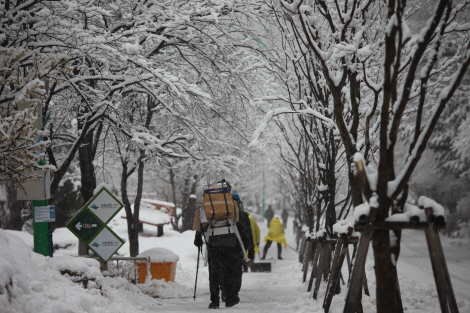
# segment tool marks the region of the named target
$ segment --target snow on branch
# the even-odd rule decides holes
[[[260,138],[263,133],[266,129],[268,124],[272,119],[273,117],[284,114],[307,115],[311,115],[318,119],[322,120],[326,125],[332,128],[336,128],[336,125],[332,119],[326,117],[319,112],[312,109],[313,108],[309,108],[302,110],[294,110],[286,108],[277,108],[279,109],[274,109],[267,112],[262,121],[258,127],[254,132],[252,140],[248,146],[253,147],[257,146]]]

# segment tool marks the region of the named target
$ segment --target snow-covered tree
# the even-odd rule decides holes
[[[441,174],[449,174],[469,180],[470,176],[470,154],[468,149],[469,145],[468,139],[470,130],[468,125],[470,105],[469,88],[470,83],[467,76],[467,83],[462,83],[462,87],[451,100],[445,110],[443,111],[441,119],[436,126],[434,133],[429,142],[429,146],[434,152],[434,156],[437,163],[434,172]]]
[[[49,141],[42,141],[42,137],[48,134],[42,130],[43,121],[37,121],[38,115],[35,110],[40,106],[30,104],[42,100],[44,93],[44,73],[49,71],[54,67],[58,65],[56,53],[46,53],[39,48],[35,47],[35,15],[38,9],[34,7],[39,1],[14,2],[10,1],[0,1],[1,8],[0,15],[2,22],[0,29],[0,81],[0,184],[9,181],[13,181],[17,187],[22,188],[25,181],[36,179],[38,171],[34,171],[32,167],[54,169],[50,167],[38,166],[38,162],[45,157],[41,150],[49,146]]]
[[[45,158],[42,150],[48,147],[50,142],[39,140],[35,143],[35,138],[40,138],[47,135],[46,131],[35,129],[34,125],[37,117],[34,113],[34,108],[29,108],[22,111],[18,111],[13,109],[11,113],[1,117],[0,124],[0,185],[9,182],[14,182],[17,188],[24,189],[24,182],[37,179],[41,176],[37,169],[54,169],[44,165],[38,165],[41,160]]]
[[[364,189],[366,199],[379,204],[377,220],[382,221],[391,214],[402,212],[407,196],[408,181],[426,145],[443,109],[457,88],[470,62],[469,43],[469,25],[458,18],[469,1],[437,1],[434,13],[418,34],[413,34],[405,19],[415,11],[409,11],[406,1],[329,1],[307,0],[285,1],[271,1],[271,7],[284,38],[282,42],[289,52],[285,59],[291,64],[304,64],[301,71],[279,75],[295,92],[290,91],[277,97],[272,93],[264,99],[283,101],[286,105],[270,110],[255,136],[259,134],[272,117],[281,114],[309,113],[326,122],[324,110],[332,115],[333,125],[341,137],[347,161],[352,200],[355,206],[363,201],[358,178],[355,169],[351,165],[356,153],[361,152],[367,165],[378,164],[378,170],[377,185],[368,190]],[[395,264],[390,255],[392,250],[395,263],[399,255],[400,230],[394,233],[396,246],[391,247],[388,231],[375,230],[373,239],[377,281],[377,312],[396,312],[394,288],[397,282]],[[406,163],[400,170],[395,170],[395,149],[401,128],[411,132]],[[443,48],[451,40],[455,48],[451,54]],[[305,92],[299,92],[303,82]]]
[[[411,33],[405,22],[407,5],[405,1],[391,1],[387,2],[387,26],[385,34],[383,50],[385,54],[383,62],[382,100],[380,106],[380,143],[376,185],[372,184],[370,192],[365,193],[371,205],[377,209],[376,221],[384,221],[389,215],[402,212],[408,193],[408,182],[437,124],[445,107],[456,91],[470,64],[470,25],[466,23],[458,23],[458,17],[469,1],[436,1],[432,15],[418,34]],[[391,234],[386,230],[373,230],[373,243],[377,284],[377,312],[396,311],[398,300],[393,287],[397,285],[396,266],[400,249],[401,232],[397,230]],[[395,152],[400,129],[405,123],[412,132],[407,147],[408,152],[405,159],[405,164],[399,167],[395,162]],[[448,55],[443,53],[449,40],[454,40],[457,47],[454,52]],[[413,113],[413,120],[406,118]]]

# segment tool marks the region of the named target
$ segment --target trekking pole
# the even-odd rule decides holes
[[[200,250],[202,248],[198,247],[198,251],[197,264],[196,279],[195,280],[194,295],[193,298],[195,302],[196,296],[196,290],[197,284],[198,270],[199,266]]]
[[[298,253],[300,252],[298,251],[294,248],[287,244],[287,248],[288,247]]]

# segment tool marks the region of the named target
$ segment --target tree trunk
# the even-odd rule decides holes
[[[396,297],[395,293],[396,279],[394,266],[391,261],[390,241],[389,230],[374,230],[373,239],[373,244],[376,281],[376,294],[381,296],[377,296],[377,313],[397,313],[397,308]]]
[[[194,219],[197,200],[196,196],[195,198],[196,189],[198,181],[198,176],[195,174],[193,177],[192,183],[189,196],[187,201],[187,205],[184,211],[183,212],[183,220],[182,231],[184,231],[192,229],[193,221]]]
[[[175,176],[173,171],[170,167],[169,173],[170,177],[170,183],[172,191],[172,196],[173,202],[175,206],[175,210],[174,219],[170,221],[172,225],[174,230],[180,231],[179,226],[178,227],[179,223],[180,216],[177,215],[176,210],[177,207],[176,202],[176,188],[174,178]]]
[[[23,208],[23,201],[17,201],[17,191],[14,183],[11,182],[6,185],[7,193],[7,201],[6,205],[9,212],[9,218],[2,222],[2,228],[7,229],[21,231],[23,226],[23,221],[21,217],[21,212]]]
[[[126,214],[127,227],[130,244],[130,253],[132,257],[132,247],[133,245],[131,239],[132,238],[138,237],[138,228],[134,228],[134,218],[132,213],[130,199],[129,201],[127,190],[127,180],[130,175],[128,172],[128,165],[127,160],[123,160],[122,163],[121,186],[121,196]],[[123,158],[122,154],[120,158]]]
[[[145,151],[140,149],[140,157],[141,161],[138,167],[138,180],[136,196],[134,203],[134,210],[131,225],[131,227],[128,232],[129,236],[130,252],[130,256],[133,257],[137,256],[139,253],[139,240],[138,235],[139,225],[140,205],[142,197],[143,187],[143,174],[145,163],[144,165],[143,159],[145,155]]]
[[[79,164],[81,176],[81,184],[80,191],[85,203],[89,201],[94,195],[94,191],[96,187],[96,179],[93,162],[94,157],[93,152],[93,140],[94,132],[90,131],[84,136],[82,144],[78,147],[79,159]],[[79,240],[78,249],[78,255],[88,255],[88,249],[86,245]],[[84,130],[83,124],[81,128],[83,132]]]

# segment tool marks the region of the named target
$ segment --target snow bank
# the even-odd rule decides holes
[[[120,313],[135,312],[133,313],[147,312],[162,304],[156,300],[144,294],[137,286],[130,284],[128,280],[120,277],[113,278],[103,277],[99,269],[99,263],[94,259],[66,256],[45,257],[36,253],[13,232],[0,230],[0,313],[7,313],[103,313],[107,312]],[[184,290],[183,286],[178,286],[182,291],[176,292],[178,285],[173,284],[165,294],[170,291],[180,295]],[[85,277],[87,281],[86,289],[82,283],[77,283],[73,281],[82,281]],[[25,232],[25,237],[28,241],[33,237]],[[164,290],[166,285],[162,284],[160,290]],[[61,271],[66,272],[62,276]]]
[[[31,250],[20,238],[10,234],[5,231],[0,229],[0,255],[2,256],[0,259],[0,307],[6,306],[10,302],[10,298],[14,299],[30,292],[31,287],[26,283],[29,279],[28,275],[24,270],[30,266],[27,261],[31,259]]]
[[[56,257],[48,259],[48,267],[54,270],[61,271],[68,271],[76,273],[84,276],[90,279],[99,279],[103,277],[100,270],[100,263],[96,259],[79,257],[64,256],[60,257]]]

